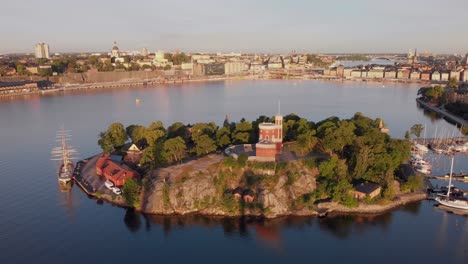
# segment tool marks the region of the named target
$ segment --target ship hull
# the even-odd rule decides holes
[[[463,200],[448,200],[444,198],[438,197],[437,196],[436,201],[440,204],[445,206],[448,207],[465,210],[468,210],[468,202],[467,202]]]
[[[69,162],[67,165],[63,164],[59,167],[58,176],[58,181],[61,183],[67,183],[71,181],[72,179],[74,166],[72,162]],[[67,166],[67,170],[65,170],[65,166]]]

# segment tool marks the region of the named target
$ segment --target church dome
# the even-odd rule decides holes
[[[119,49],[117,46],[116,41],[114,41],[114,46],[112,48],[113,51],[118,51]]]

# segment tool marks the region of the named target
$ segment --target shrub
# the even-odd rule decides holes
[[[420,190],[423,188],[424,182],[423,176],[417,175],[413,176],[410,176],[406,182],[401,185],[401,190],[404,192],[412,192]]]
[[[245,167],[246,163],[248,159],[248,155],[246,153],[242,153],[241,156],[240,154],[237,160],[238,164],[242,167]]]
[[[125,200],[128,206],[133,207],[139,204],[140,196],[140,187],[137,182],[133,179],[127,179],[122,189],[122,192]]]
[[[232,215],[236,214],[239,210],[239,202],[235,199],[233,194],[228,192],[225,192],[223,195],[221,202],[222,208],[223,206],[224,211],[230,215]]]

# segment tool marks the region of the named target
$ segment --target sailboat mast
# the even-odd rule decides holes
[[[452,179],[453,167],[454,161],[454,157],[452,154],[451,163],[450,174],[449,178],[449,182],[447,194],[447,198],[451,197],[450,196],[451,185]]]

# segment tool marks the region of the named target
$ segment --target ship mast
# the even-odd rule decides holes
[[[450,171],[449,182],[447,194],[447,197],[449,200],[450,196],[451,185],[452,179],[453,168],[454,160],[454,155],[452,155],[451,160],[451,166]]]
[[[63,127],[62,128],[61,138],[62,144],[62,151],[63,167],[64,172],[66,173],[70,172],[68,170],[69,158],[67,144],[66,145],[65,131]]]

